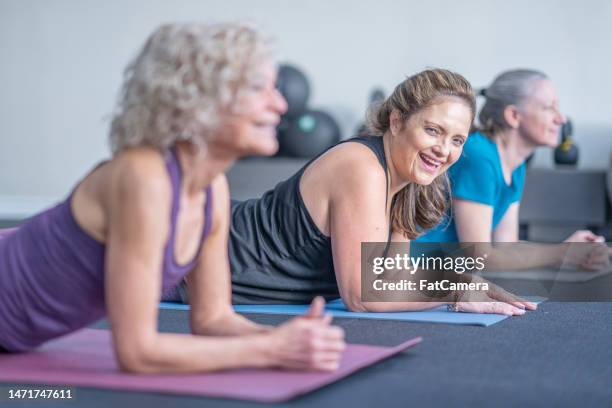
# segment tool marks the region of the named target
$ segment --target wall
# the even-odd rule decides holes
[[[302,66],[313,83],[312,106],[328,109],[339,119],[345,137],[350,135],[362,118],[369,91],[376,85],[389,91],[406,76],[426,67],[445,67],[462,73],[476,86],[486,86],[499,71],[515,67],[532,67],[547,72],[557,85],[564,111],[574,119],[577,139],[582,151],[581,167],[605,167],[612,147],[612,107],[608,75],[612,60],[608,42],[612,35],[612,3],[604,1],[567,1],[438,0],[425,2],[332,0],[328,1],[237,0],[211,1],[196,0],[156,1],[2,0],[0,4],[0,76],[3,86],[0,95],[0,217],[24,216],[63,197],[80,177],[98,161],[108,156],[106,139],[108,120],[120,85],[122,70],[150,32],[161,22],[175,20],[211,21],[250,19],[276,38],[281,58]],[[550,149],[538,152],[534,165],[543,167],[550,166]]]

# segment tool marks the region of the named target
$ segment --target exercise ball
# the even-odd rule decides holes
[[[558,165],[576,165],[578,161],[578,149],[573,141],[572,136],[573,131],[572,122],[568,119],[563,125],[561,129],[561,143],[554,149],[554,162]]]
[[[286,155],[294,157],[308,158],[315,156],[340,141],[340,130],[338,125],[331,115],[323,111],[317,110],[306,110],[304,113],[291,119],[286,130],[279,134],[279,142],[281,151]]]
[[[310,86],[307,78],[304,73],[294,66],[288,65],[280,65],[277,78],[277,88],[286,100],[288,105],[288,109],[285,115],[292,117],[301,114],[306,108],[310,93]]]
[[[287,156],[286,152],[284,152],[282,146],[281,141],[285,136],[291,122],[290,118],[284,114],[276,128],[276,135],[279,143],[279,147],[277,151],[273,157],[278,157]]]

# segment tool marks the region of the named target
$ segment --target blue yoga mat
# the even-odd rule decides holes
[[[326,304],[326,311],[330,313],[335,317],[386,320],[439,323],[463,325],[490,326],[507,318],[509,316],[494,314],[460,313],[447,311],[445,305],[431,310],[411,312],[352,312],[347,310],[341,299],[337,299]],[[299,315],[304,313],[308,309],[308,305],[295,305],[287,304],[265,305],[234,305],[234,311],[241,313],[278,314],[285,315]],[[164,309],[185,310],[189,310],[189,305],[174,303],[161,303],[160,308]]]

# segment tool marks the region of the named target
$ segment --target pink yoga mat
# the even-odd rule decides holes
[[[12,232],[18,229],[16,228],[7,228],[5,229],[0,229],[0,239]]]
[[[421,342],[422,338],[414,338],[395,347],[384,347],[352,344],[348,346],[343,356],[339,370],[331,373],[321,372],[305,372],[269,369],[245,369],[203,374],[183,375],[135,375],[120,372],[114,359],[109,331],[103,330],[83,329],[75,333],[50,342],[33,352],[18,354],[0,355],[0,381],[54,385],[85,386],[94,388],[157,392],[231,398],[267,402],[281,402],[314,390],[343,378],[360,369],[387,358]]]

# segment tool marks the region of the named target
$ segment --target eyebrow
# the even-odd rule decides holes
[[[425,125],[432,126],[439,128],[444,134],[448,133],[445,127],[437,123],[426,120],[424,120]]]
[[[448,134],[448,133],[447,129],[443,126],[437,123],[426,120],[424,120],[424,124],[429,126],[433,126],[439,128],[444,134]],[[459,134],[456,134],[452,136],[459,136],[465,139],[468,139],[466,138],[470,135]]]

